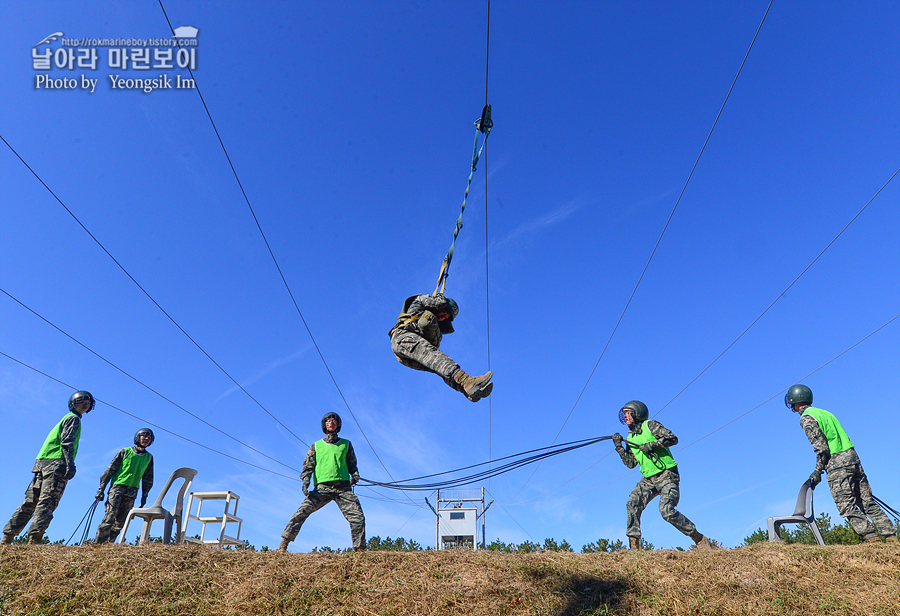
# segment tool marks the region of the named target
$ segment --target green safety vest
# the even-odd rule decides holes
[[[672,456],[669,448],[661,448],[652,450],[660,457],[657,464],[661,464],[664,468],[658,468],[651,458],[635,447],[627,448],[632,452],[639,464],[642,475],[648,478],[658,474],[664,470],[675,468],[677,464]],[[647,420],[641,426],[641,434],[630,433],[626,438],[628,442],[638,445],[655,441],[656,437],[651,433],[647,425]]]
[[[816,420],[827,441],[831,455],[849,450],[854,447],[850,439],[835,416],[831,413],[825,410],[813,407],[809,407],[803,412],[803,416],[808,414]]]
[[[345,439],[341,439],[333,445],[321,440],[314,442],[316,456],[315,479],[316,484],[334,481],[350,481],[350,476],[347,464],[347,453],[350,442]]]
[[[136,488],[139,486],[145,472],[153,456],[148,452],[141,454],[136,454],[132,448],[128,448],[124,456],[120,467],[113,480],[113,485],[122,485]]]
[[[73,447],[73,460],[77,453],[81,432],[80,417],[73,413],[67,413],[53,429],[49,433],[36,459],[64,459],[61,444],[61,428],[62,424],[70,415],[74,415],[79,418],[79,425],[76,432]]]

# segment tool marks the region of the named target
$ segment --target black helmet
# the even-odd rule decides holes
[[[340,432],[342,424],[341,418],[337,413],[333,412],[329,412],[323,416],[321,422],[321,426],[323,433],[329,434],[326,428],[326,421],[330,418],[336,419],[337,423],[337,428],[335,433]]]
[[[71,412],[79,413],[76,409],[76,405],[80,404],[84,399],[88,399],[90,402],[90,406],[82,412],[86,413],[89,412],[95,407],[95,399],[88,391],[77,391],[70,396],[68,403],[68,407]]]
[[[642,402],[635,400],[629,402],[620,409],[619,414],[619,420],[623,425],[627,425],[625,421],[624,413],[625,409],[629,409],[633,411],[635,422],[639,424],[647,420],[649,416],[649,412],[647,406]]]
[[[810,388],[802,384],[796,384],[791,386],[785,395],[785,404],[790,410],[794,410],[793,405],[797,403],[803,403],[807,405],[811,405],[813,401],[813,394]]]
[[[155,437],[153,432],[149,427],[145,427],[140,429],[135,433],[134,438],[134,444],[139,447],[141,446],[139,438],[142,434],[148,434],[150,437],[150,442],[148,446],[152,444],[155,440]]]

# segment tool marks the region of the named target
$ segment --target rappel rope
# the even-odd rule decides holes
[[[93,502],[70,538],[66,541],[65,545],[69,545],[75,535],[83,523],[85,524],[81,537],[77,545],[83,545],[88,539],[94,513],[101,500],[94,500]]]
[[[878,504],[884,509],[891,513],[895,518],[895,519],[900,520],[900,512],[899,512],[888,505],[883,501],[876,496],[872,495],[873,500]]]
[[[544,447],[523,452],[449,471],[393,482],[383,483],[364,478],[360,478],[363,486],[376,486],[397,490],[422,491],[458,487],[481,480],[491,478],[518,468],[541,460],[600,442],[614,438],[610,435]],[[512,459],[505,464],[463,477],[441,481],[426,483],[411,483],[420,480],[432,478],[459,472]]]
[[[433,295],[443,294],[444,289],[455,247],[455,242],[463,225],[462,221],[467,199],[475,171],[493,124],[491,118],[491,105],[485,104],[481,118],[474,123],[476,128],[471,169],[465,191],[460,214],[456,222],[451,245],[442,263],[436,287]],[[484,133],[484,139],[479,150],[479,133]]]

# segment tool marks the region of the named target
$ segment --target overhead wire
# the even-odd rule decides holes
[[[711,362],[683,388],[657,411],[654,416],[658,415],[694,383],[755,325],[793,286],[818,260],[862,213],[900,172],[899,167],[892,175],[838,233],[766,308]]]
[[[805,375],[798,378],[796,382],[802,381],[815,374],[889,325],[900,318],[900,312],[887,321],[833,357]],[[772,400],[784,394],[788,388],[784,388],[751,408],[702,436],[674,451],[679,452],[701,441],[761,407]],[[542,501],[551,502],[568,498],[589,492],[613,483],[636,472],[632,471],[617,478],[583,491],[553,499]],[[507,506],[517,506],[527,504],[552,492],[569,483],[571,479],[541,494],[516,503],[506,503]],[[581,473],[585,472],[610,455],[610,451]]]
[[[695,382],[714,364],[764,316],[787,292],[820,258],[863,212],[900,172],[899,167],[853,217],[842,228],[815,257],[765,309],[762,313],[753,320],[724,350],[671,399],[662,406],[653,416],[657,416],[688,388]],[[562,484],[553,489],[557,489],[570,482],[597,464],[602,458]],[[520,492],[522,488],[513,495],[513,499]]]
[[[5,290],[0,287],[0,293],[2,293],[68,338],[116,370],[175,407],[216,431],[252,451],[288,469],[299,473],[300,470],[292,467],[270,456],[233,436],[175,402],[118,366],[95,351],[35,311]],[[310,446],[301,440],[306,447]]]
[[[124,267],[65,204],[37,173],[19,154],[1,134],[0,138],[14,154],[89,236],[121,270],[144,294],[194,345],[198,349],[234,384],[266,413],[291,435],[303,444],[301,439],[255,398],[233,377],[192,337],[175,320]]]
[[[488,165],[487,150],[485,146],[484,161],[485,225],[485,298],[487,357],[488,371],[491,371],[490,325],[489,264],[489,237],[488,214]],[[488,104],[488,88],[490,33],[490,0],[488,0],[487,7],[485,82],[485,108]],[[492,457],[492,398],[488,396],[488,459]],[[487,486],[490,487],[490,479]]]
[[[298,314],[327,372],[358,429],[380,464],[390,476],[390,472],[380,457],[354,414],[312,333],[310,328],[302,314],[301,310],[262,228],[261,224],[252,206],[221,136],[214,121],[195,77],[190,67],[186,67],[194,81],[196,90],[213,129],[246,203],[272,260]],[[181,50],[180,40],[175,36],[175,32],[164,6],[162,0],[158,0],[159,4],[170,30]]]
[[[697,167],[719,119],[722,114],[751,51],[764,23],[774,0],[770,0],[763,17],[754,35],[730,87],[685,182],[648,259],[613,329],[604,346],[598,359],[590,373],[588,378],[557,434],[554,438],[554,442],[558,439],[586,390],[627,311],[658,249],[678,206]],[[540,466],[537,466],[516,493],[516,496],[526,486],[537,471]]]
[[[236,457],[198,442],[129,412],[99,398],[95,398],[96,402],[100,402],[117,411],[184,441],[235,461],[278,476],[287,479],[299,482],[299,478],[277,472]],[[76,392],[77,388],[38,369],[0,350],[1,355],[45,377],[50,379]]]
[[[504,506],[504,505],[499,502],[490,491],[486,490],[494,500],[494,501],[507,516],[530,538],[534,541],[534,537],[518,522]]]

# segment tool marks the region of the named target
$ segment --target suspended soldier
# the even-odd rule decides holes
[[[785,405],[791,410],[800,414],[800,423],[816,454],[816,466],[809,478],[810,484],[813,488],[821,481],[823,471],[827,471],[827,482],[839,513],[844,518],[848,520],[855,532],[870,542],[879,542],[879,534],[892,543],[898,541],[896,529],[888,517],[874,500],[871,488],[853,444],[837,419],[832,413],[812,406],[813,396],[811,389],[803,384],[794,384],[785,395]]]
[[[491,382],[492,371],[480,376],[471,376],[465,373],[456,362],[439,350],[443,335],[455,332],[452,322],[460,311],[456,301],[441,294],[411,296],[404,302],[403,311],[399,316],[396,324],[389,332],[393,352],[402,364],[411,368],[435,373],[442,377],[447,384],[454,389],[461,392],[470,400],[475,402],[491,394],[493,386]]]
[[[342,423],[338,413],[330,412],[321,419],[321,426],[326,437],[313,443],[306,456],[301,470],[302,490],[306,498],[289,521],[282,534],[282,541],[277,551],[286,552],[289,543],[295,539],[302,525],[310,515],[330,502],[335,501],[350,525],[352,543],[355,551],[365,551],[366,544],[364,515],[358,498],[351,489],[359,480],[356,456],[350,440],[338,438]],[[312,491],[308,488],[314,475],[316,485]]]
[[[660,423],[649,419],[648,407],[641,401],[630,401],[619,412],[619,421],[629,427],[629,433],[625,439],[617,432],[613,437],[616,449],[627,468],[633,468],[639,465],[643,476],[632,492],[627,503],[627,534],[630,549],[641,549],[641,531],[640,524],[642,512],[656,496],[660,497],[659,509],[662,517],[681,532],[692,539],[699,549],[709,549],[713,547],[709,539],[697,531],[694,523],[675,509],[680,499],[680,477],[677,465],[669,449],[678,443],[677,437]],[[628,450],[623,446],[623,442],[628,445]]]
[[[105,515],[99,526],[95,540],[96,543],[115,542],[135,502],[140,485],[142,494],[139,507],[144,508],[154,481],[154,470],[153,457],[146,449],[156,440],[151,428],[142,428],[135,433],[132,447],[123,448],[117,453],[100,479],[100,486],[95,497],[97,501],[103,500],[107,484],[112,482],[105,506]]]
[[[94,408],[95,400],[89,392],[79,391],[71,395],[68,404],[69,411],[50,432],[38,454],[32,469],[33,477],[26,491],[24,501],[13,514],[3,530],[2,544],[10,544],[31,519],[31,525],[28,531],[28,544],[41,544],[46,530],[49,526],[67,483],[76,475],[75,457],[77,453],[81,431],[81,416]]]

